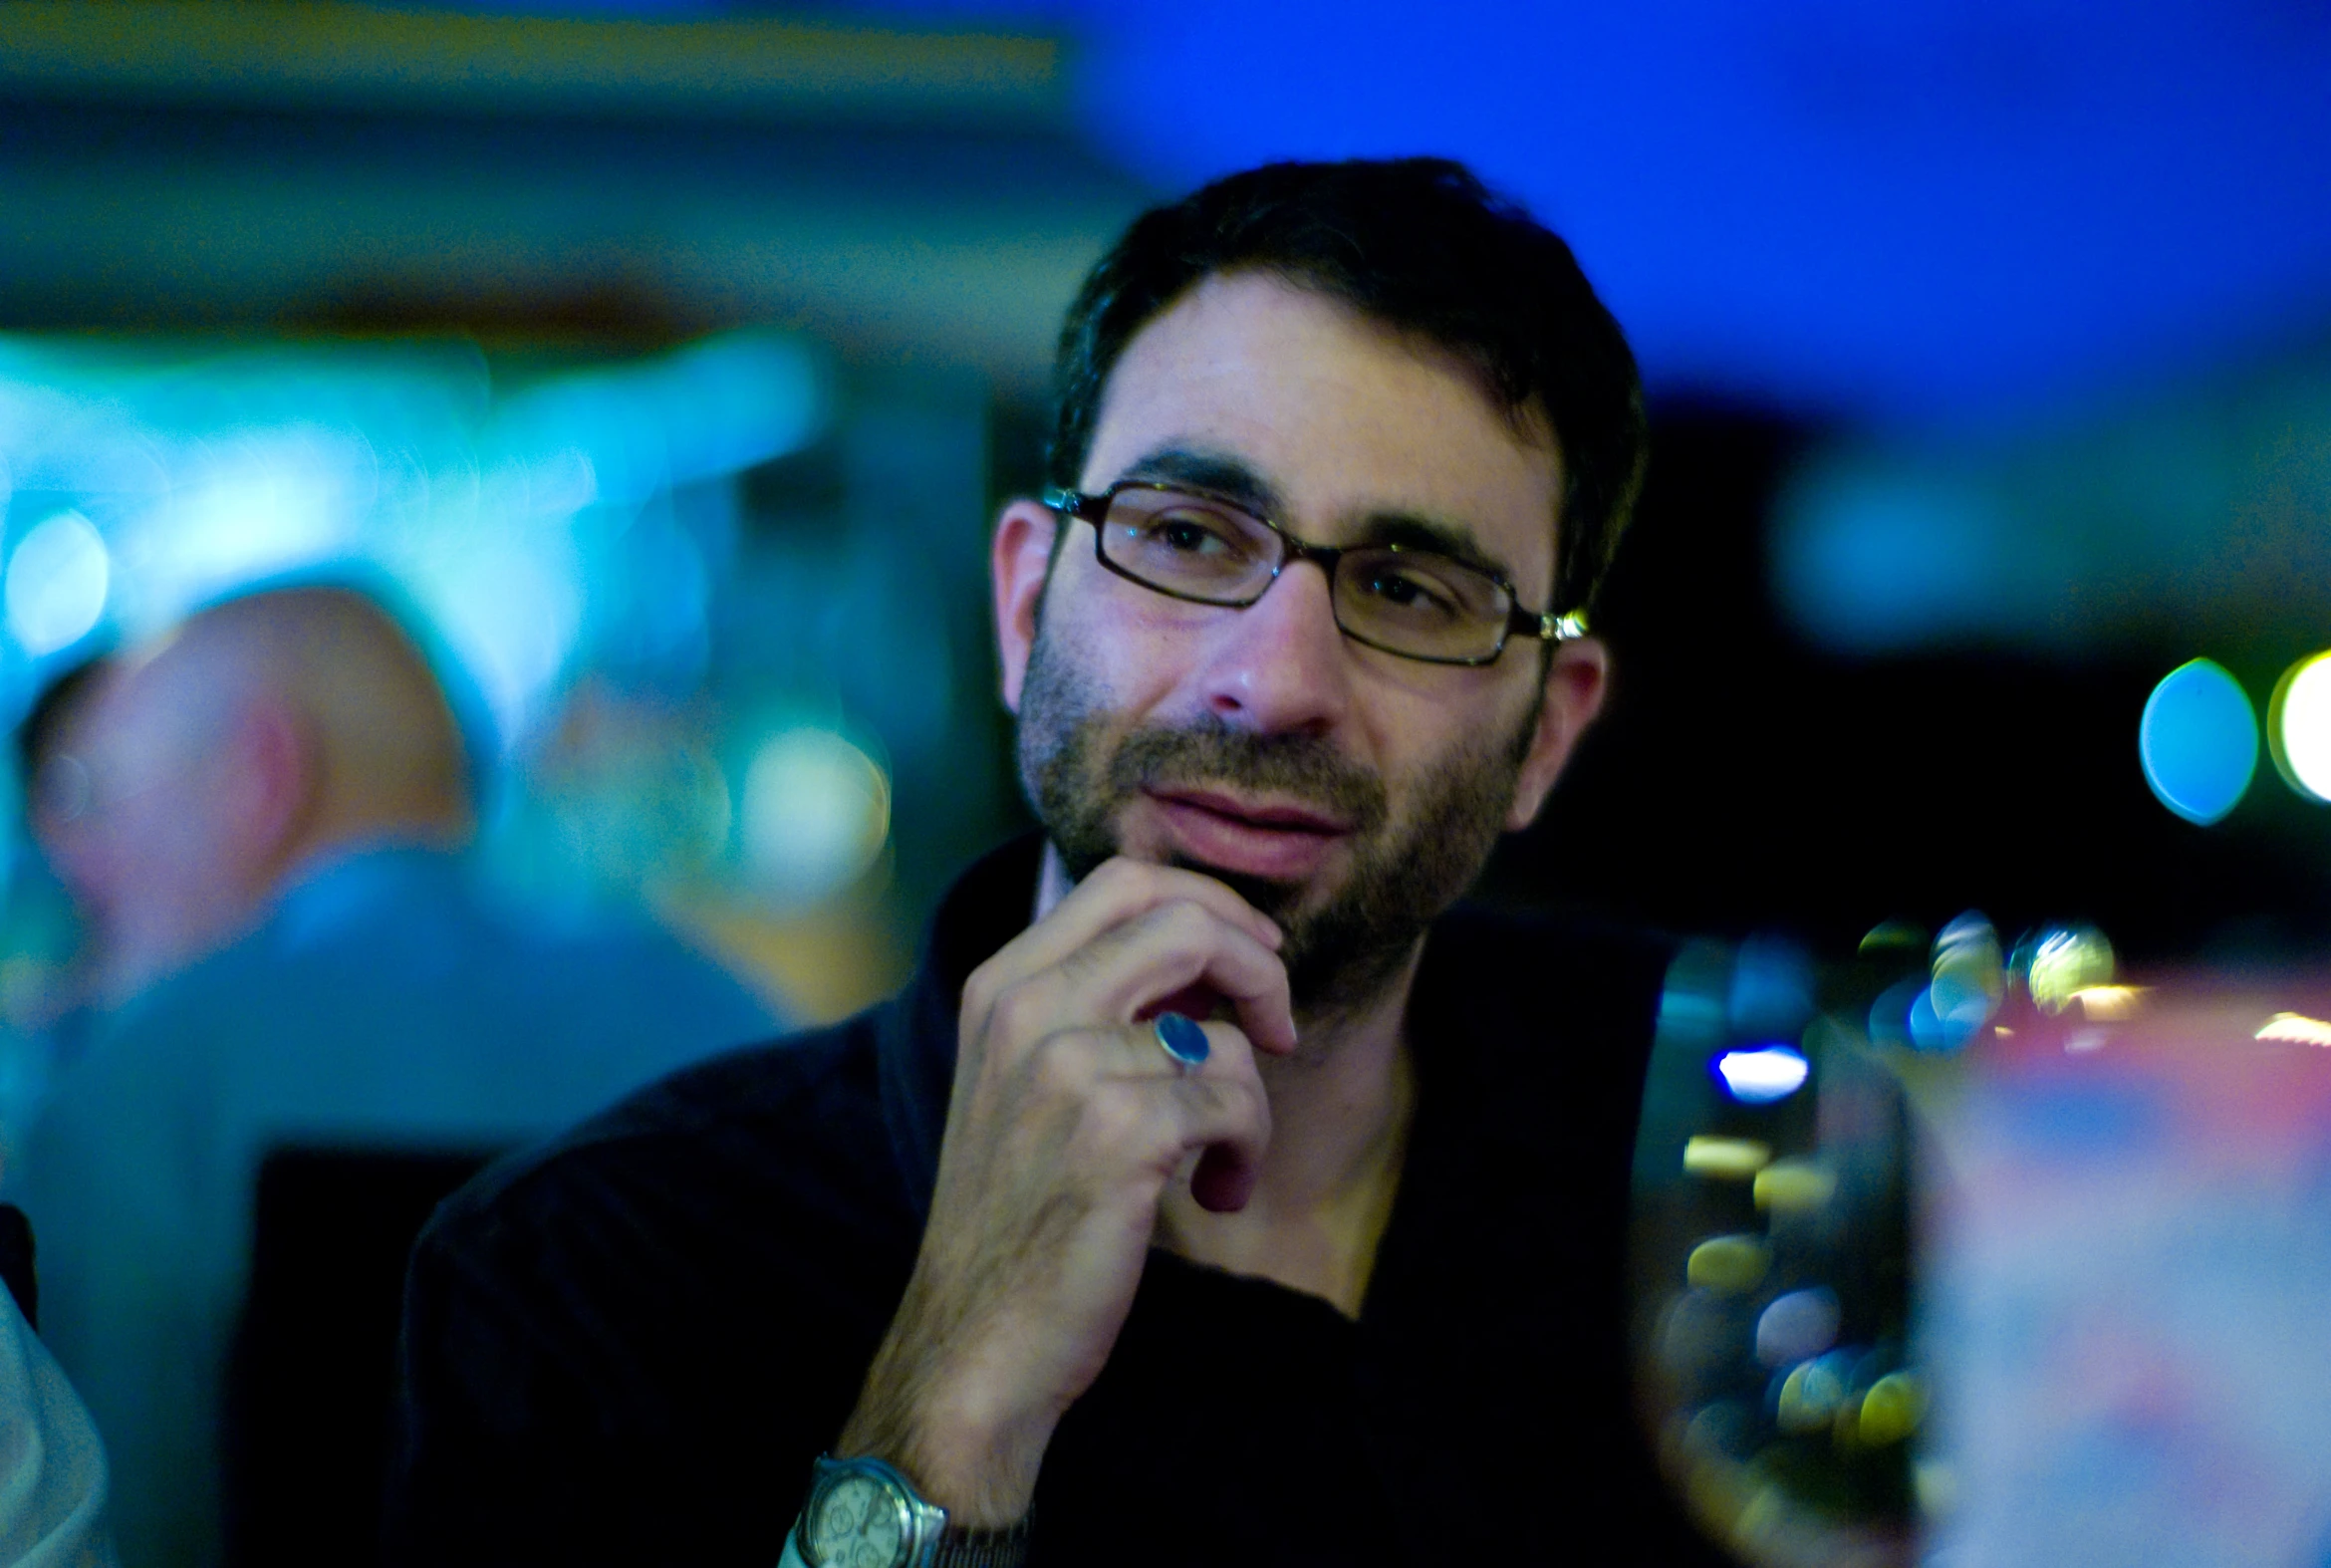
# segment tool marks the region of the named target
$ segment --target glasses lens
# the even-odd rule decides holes
[[[1101,550],[1113,566],[1147,585],[1183,598],[1228,604],[1250,602],[1268,583],[1282,556],[1279,538],[1260,521],[1213,499],[1174,491],[1130,487],[1115,494],[1100,530]]]
[[[1487,657],[1500,650],[1513,599],[1493,577],[1448,558],[1426,552],[1366,548],[1347,553],[1339,564],[1336,603],[1340,622],[1350,634],[1388,650],[1426,658],[1463,660]]]

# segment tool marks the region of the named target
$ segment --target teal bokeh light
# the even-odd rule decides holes
[[[2208,658],[2196,658],[2176,668],[2156,686],[2144,709],[2140,727],[2140,755],[2146,779],[2158,798],[2175,814],[2202,825],[2213,824],[2232,810],[2246,792],[2256,769],[2259,733],[2255,712],[2241,686],[2227,670]]]

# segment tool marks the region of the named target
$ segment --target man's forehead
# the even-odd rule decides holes
[[[1288,523],[1330,541],[1374,515],[1417,515],[1464,528],[1526,580],[1543,580],[1552,563],[1551,523],[1561,494],[1561,464],[1551,438],[1515,423],[1468,363],[1366,318],[1342,303],[1263,273],[1208,277],[1134,337],[1112,375],[1082,483],[1099,489],[1164,451],[1195,453],[1246,480],[1244,498],[1276,505]]]

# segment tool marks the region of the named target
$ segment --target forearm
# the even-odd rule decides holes
[[[838,1457],[869,1455],[886,1459],[906,1474],[927,1499],[946,1508],[955,1521],[976,1528],[1005,1527],[1024,1516],[1059,1413],[1018,1397],[1008,1372],[950,1365],[941,1347],[963,1343],[962,1337],[930,1329],[926,1295],[911,1288],[870,1369],[861,1397],[835,1447]]]

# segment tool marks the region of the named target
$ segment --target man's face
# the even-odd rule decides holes
[[[1319,568],[1294,564],[1247,610],[1182,603],[1115,576],[1096,562],[1089,525],[1015,507],[998,533],[997,563],[1007,698],[1018,714],[1021,776],[1073,878],[1115,853],[1218,875],[1285,925],[1298,1004],[1312,1010],[1354,1000],[1405,962],[1425,924],[1470,884],[1500,830],[1528,822],[1602,692],[1601,650],[1567,646],[1548,668],[1535,645],[1517,643],[1486,667],[1434,665],[1373,651],[1340,635]],[[1346,546],[1437,531],[1504,571],[1529,609],[1547,608],[1562,471],[1551,437],[1517,428],[1464,366],[1322,297],[1258,273],[1211,277],[1138,335],[1116,367],[1080,487],[1096,491],[1126,477],[1193,482],[1247,503],[1308,542]],[[1072,530],[1044,585],[1038,552],[1056,525]]]

